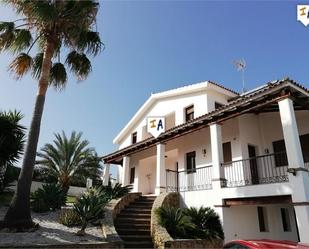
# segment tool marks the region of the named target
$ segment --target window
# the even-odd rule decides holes
[[[186,108],[185,109],[185,121],[187,122],[194,119],[194,105],[192,105]]]
[[[132,144],[135,144],[137,141],[137,132],[134,132],[132,135]]]
[[[229,162],[233,161],[232,160],[231,142],[227,142],[222,144],[223,150],[223,157],[224,163]]]
[[[260,232],[267,232],[268,230],[267,216],[266,209],[267,208],[263,207],[258,206],[257,208],[258,216],[259,226]]]
[[[286,152],[286,149],[284,140],[280,140],[278,141],[274,141],[273,143],[273,147],[275,155],[275,163],[277,167],[281,166],[285,166],[289,164],[288,163]],[[309,162],[309,134],[305,134],[300,136],[300,140],[303,157],[305,163],[308,162]]]
[[[217,109],[223,106],[223,104],[216,102],[215,103],[215,109]]]
[[[309,134],[304,134],[306,135],[301,135],[300,137],[300,141],[302,150],[303,158],[305,163],[308,162],[309,162]]]
[[[290,232],[291,230],[291,225],[290,221],[289,210],[286,208],[282,208],[280,209],[281,213],[282,223],[283,227],[283,231],[286,232]]]
[[[192,152],[190,152],[186,154],[186,163],[187,173],[192,173],[196,172],[196,161],[195,163],[196,152],[194,151]]]
[[[130,169],[130,184],[134,183],[135,173],[135,167],[134,167]]]
[[[275,163],[276,167],[285,166],[289,165],[288,164],[288,162],[286,153],[286,149],[284,140],[280,140],[278,141],[274,141],[273,144],[273,149],[275,154],[274,157],[275,159]]]

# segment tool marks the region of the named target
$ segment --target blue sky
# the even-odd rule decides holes
[[[309,1],[269,1],[106,1],[102,1],[98,19],[98,26],[102,39],[106,46],[106,50],[93,60],[93,72],[86,81],[78,83],[72,77],[65,91],[59,93],[50,88],[47,97],[42,124],[39,147],[53,139],[53,133],[63,131],[68,133],[73,130],[81,131],[101,156],[116,149],[111,141],[152,92],[156,92],[206,80],[213,80],[237,91],[241,90],[241,76],[233,66],[233,60],[244,57],[247,63],[246,76],[247,88],[250,89],[270,81],[288,76],[309,88],[309,28],[296,21],[296,5],[308,3]],[[6,70],[11,58],[8,54],[0,54],[0,109],[4,110],[17,109],[26,115],[22,124],[29,126],[35,98],[37,83],[28,76],[17,82]],[[1,20],[12,20],[14,16],[10,9],[2,6],[0,10]]]

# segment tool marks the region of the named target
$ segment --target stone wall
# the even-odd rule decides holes
[[[141,193],[130,193],[125,196],[119,199],[115,200],[111,200],[105,208],[105,214],[104,218],[102,222],[102,226],[103,236],[105,237],[106,241],[114,244],[118,244],[119,248],[123,248],[123,242],[119,235],[118,234],[114,226],[114,221],[119,213],[127,206],[132,202],[139,198],[141,195]]]
[[[163,193],[158,196],[155,200],[151,211],[151,232],[152,238],[155,248],[162,249],[164,249],[167,242],[169,242],[173,241],[173,239],[169,234],[165,228],[160,225],[159,224],[159,220],[155,212],[156,209],[162,206],[168,206],[179,207],[179,194],[174,192],[172,193]]]
[[[156,198],[152,208],[151,215],[151,232],[153,241],[155,248],[160,249],[170,248],[173,249],[184,249],[191,248],[189,249],[202,248],[222,248],[223,244],[223,240],[215,240],[211,241],[202,239],[180,239],[174,240],[169,234],[166,229],[159,224],[159,220],[155,212],[156,209],[162,206],[166,206],[179,207],[180,203],[180,195],[174,192],[172,193],[162,193]]]
[[[70,243],[64,244],[54,245],[43,244],[33,245],[35,244],[27,245],[18,245],[8,246],[0,246],[0,249],[18,249],[16,248],[22,249],[20,248],[27,249],[39,249],[37,248],[44,249],[78,249],[100,249],[118,248],[123,248],[118,246],[120,245],[116,243],[111,243],[103,242],[101,243],[89,243],[69,244]]]

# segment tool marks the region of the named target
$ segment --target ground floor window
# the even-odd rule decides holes
[[[134,183],[135,173],[135,167],[134,167],[130,169],[130,184]]]
[[[259,225],[260,232],[268,232],[268,224],[267,215],[267,211],[265,207],[258,206],[257,209]]]
[[[288,208],[282,208],[280,209],[281,213],[282,223],[283,227],[283,231],[286,232],[290,232],[291,230],[291,225],[289,212]]]

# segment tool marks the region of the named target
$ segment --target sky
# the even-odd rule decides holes
[[[63,92],[57,92],[50,87],[47,95],[39,140],[39,148],[52,141],[54,133],[64,131],[69,134],[73,130],[83,132],[84,136],[102,157],[118,148],[111,141],[152,93],[170,89],[207,80],[211,80],[238,91],[242,89],[241,76],[232,63],[235,59],[244,58],[247,64],[245,72],[246,89],[251,89],[273,80],[289,77],[309,88],[309,28],[296,20],[296,4],[309,4],[309,1],[105,1],[101,1],[97,24],[102,40],[106,47],[100,55],[92,59],[93,71],[85,82],[77,82],[74,77],[70,77],[68,86]],[[9,54],[3,52],[0,56],[0,110],[20,110],[25,116],[22,123],[29,128],[37,89],[37,82],[28,75],[18,82],[8,73],[7,68],[12,58]],[[15,16],[11,9],[2,5],[0,9],[0,21],[13,20]]]

